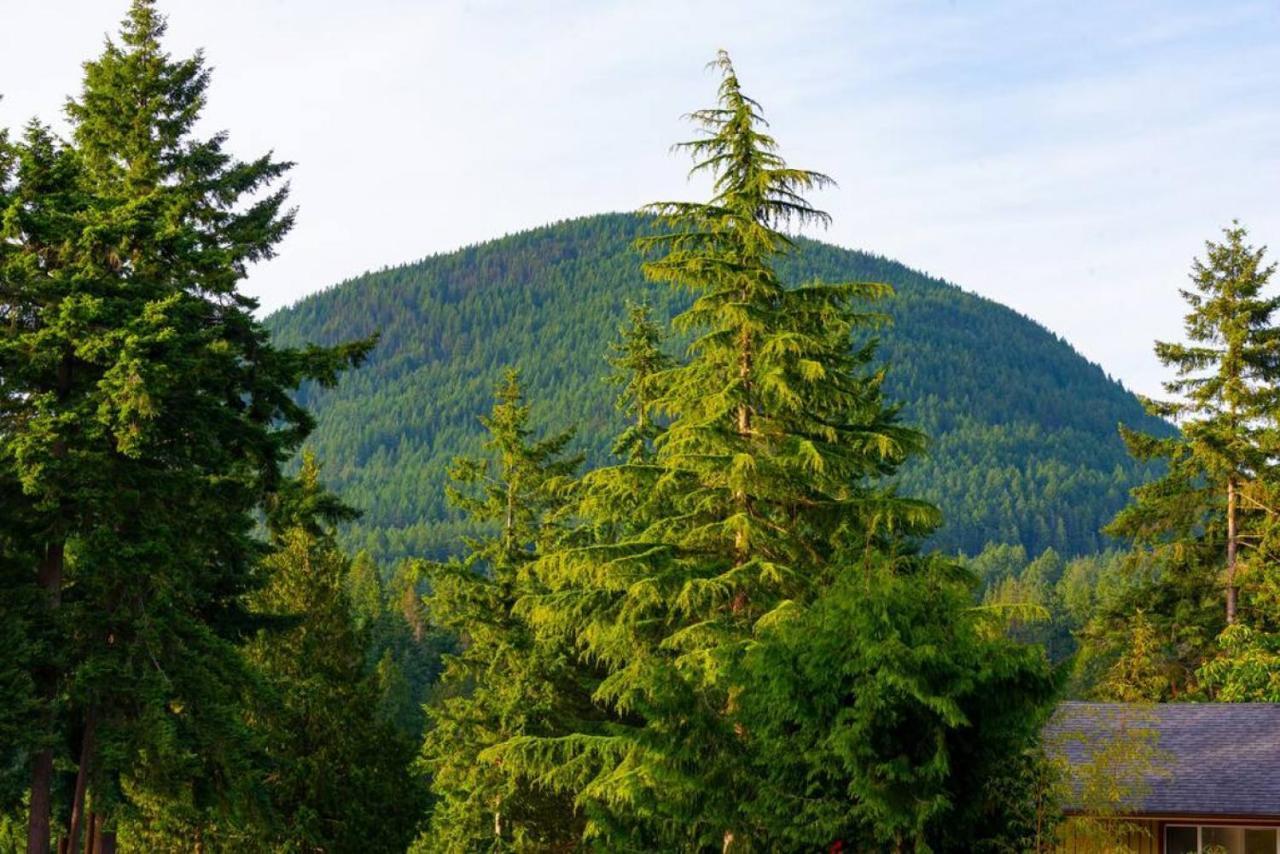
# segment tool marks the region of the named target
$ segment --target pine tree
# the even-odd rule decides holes
[[[431,826],[418,845],[427,851],[548,850],[573,841],[578,832],[572,800],[536,784],[513,779],[481,754],[491,746],[513,736],[556,736],[576,717],[590,711],[585,688],[562,645],[535,632],[515,605],[533,587],[528,565],[559,537],[564,493],[582,458],[565,454],[571,431],[535,440],[517,373],[510,370],[497,390],[493,411],[481,420],[489,434],[487,459],[458,459],[451,472],[450,500],[474,522],[490,528],[492,534],[468,540],[464,558],[426,567],[431,590],[425,600],[430,621],[458,636],[460,650],[447,658],[438,698],[428,710],[429,724],[421,755],[436,797]]]
[[[688,360],[662,373],[663,392],[654,405],[670,422],[656,440],[652,462],[640,459],[588,473],[575,511],[594,535],[541,557],[535,569],[548,592],[526,594],[525,608],[542,631],[573,637],[584,659],[608,671],[594,698],[613,719],[607,728],[560,738],[515,737],[489,754],[515,772],[572,791],[591,820],[586,831],[603,845],[728,846],[749,836],[739,809],[754,787],[743,756],[750,738],[736,718],[739,692],[730,675],[759,632],[811,601],[837,574],[836,560],[894,547],[901,537],[928,530],[938,516],[929,505],[896,497],[876,483],[924,444],[920,434],[897,423],[896,410],[882,402],[883,371],[872,368],[873,341],[854,347],[852,336],[878,323],[881,316],[853,310],[852,301],[886,295],[883,285],[784,284],[775,265],[794,245],[783,226],[825,220],[800,194],[830,182],[824,175],[787,167],[764,130],[757,104],[743,94],[726,54],[715,63],[723,75],[718,106],[692,114],[705,136],[683,146],[695,156],[694,171],[712,173],[715,196],[707,203],[668,202],[652,206],[665,231],[642,241],[646,275],[692,294],[692,306],[675,320],[676,329],[693,337]]]
[[[56,743],[76,741],[77,777],[66,830],[71,848],[82,829],[105,822],[107,839],[121,801],[173,788],[181,778],[198,787],[241,778],[239,708],[247,675],[235,643],[251,621],[244,607],[262,548],[254,535],[255,513],[280,482],[280,468],[313,424],[289,393],[307,378],[327,385],[368,350],[368,342],[331,349],[279,350],[253,315],[256,303],[236,290],[251,263],[269,257],[292,223],[283,189],[269,189],[289,167],[268,157],[242,163],[224,152],[225,136],[194,137],[209,80],[202,56],[173,61],[159,46],[165,25],[150,0],[135,0],[116,42],[86,66],[83,90],[67,107],[73,138],[65,145],[36,125],[19,147],[18,182],[2,218],[7,250],[1,271],[6,322],[0,335],[2,453],[24,490],[33,573],[46,598],[36,635],[50,637],[49,654],[37,672],[49,732],[31,759],[30,852],[49,849]]]

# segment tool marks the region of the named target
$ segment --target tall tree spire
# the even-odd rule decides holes
[[[1172,398],[1166,401],[1146,400],[1150,412],[1177,421],[1182,437],[1162,440],[1124,430],[1126,440],[1137,456],[1166,458],[1170,464],[1168,476],[1135,491],[1135,503],[1118,516],[1112,530],[1148,541],[1199,536],[1194,529],[1221,521],[1222,570],[1226,623],[1237,621],[1239,601],[1238,572],[1243,542],[1249,537],[1241,525],[1249,514],[1239,503],[1243,487],[1266,471],[1273,451],[1268,430],[1275,422],[1280,366],[1280,331],[1273,320],[1280,298],[1263,293],[1276,268],[1265,263],[1265,249],[1248,246],[1246,229],[1236,223],[1224,230],[1222,242],[1206,242],[1205,258],[1193,261],[1190,288],[1179,291],[1190,308],[1184,320],[1187,343],[1157,342],[1155,349],[1160,362],[1177,373],[1163,385]]]
[[[836,559],[875,550],[931,528],[938,515],[931,505],[895,497],[876,482],[923,445],[922,435],[897,423],[896,410],[881,400],[882,371],[872,367],[873,341],[853,342],[884,318],[852,307],[855,302],[888,295],[887,286],[872,284],[785,283],[775,264],[796,245],[784,227],[827,220],[802,194],[831,182],[819,173],[792,168],[782,159],[755,102],[745,95],[726,53],[713,64],[722,76],[717,105],[691,114],[702,135],[677,147],[694,157],[693,172],[711,174],[714,192],[709,202],[657,202],[658,233],[639,242],[647,277],[690,293],[693,303],[674,322],[691,339],[687,359],[664,371],[654,407],[669,424],[654,440],[654,454],[591,472],[584,479],[576,514],[585,522],[581,537],[539,559],[534,568],[547,591],[527,594],[523,606],[543,632],[573,636],[583,658],[606,670],[594,699],[617,723],[561,739],[515,738],[489,752],[510,770],[575,791],[590,820],[587,831],[609,841],[649,839],[655,845],[704,847],[750,835],[737,808],[753,785],[740,759],[748,738],[738,717],[737,662],[761,629],[808,602],[838,574]]]

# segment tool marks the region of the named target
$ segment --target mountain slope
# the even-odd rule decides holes
[[[328,481],[367,515],[348,532],[349,542],[385,558],[438,553],[455,547],[459,530],[444,506],[442,486],[451,457],[478,450],[478,415],[488,409],[490,392],[503,366],[521,366],[540,422],[550,429],[576,424],[581,447],[599,459],[616,427],[602,362],[628,298],[647,298],[662,315],[681,307],[668,287],[644,284],[631,242],[647,225],[634,215],[609,214],[560,223],[352,279],[270,316],[268,323],[281,343],[328,343],[381,331],[381,340],[368,366],[345,377],[337,390],[304,389],[301,394],[320,421],[311,443],[325,463]],[[1023,543],[1032,554],[1051,546],[1069,555],[1097,549],[1103,542],[1097,530],[1119,507],[1142,472],[1128,460],[1115,428],[1118,422],[1160,431],[1169,428],[1145,415],[1135,397],[1046,329],[1005,307],[876,256],[809,241],[784,267],[788,280],[877,280],[893,284],[898,294],[881,306],[894,320],[881,334],[881,357],[890,363],[888,395],[905,403],[905,418],[934,437],[930,455],[906,468],[900,489],[940,503],[948,521],[935,540],[940,547],[974,552],[990,541]]]

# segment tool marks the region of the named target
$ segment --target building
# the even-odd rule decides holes
[[[1280,704],[1177,703],[1149,705],[1068,702],[1061,705],[1045,732],[1047,749],[1064,770],[1069,819],[1064,840],[1067,852],[1095,851],[1107,846],[1098,842],[1101,833],[1141,854],[1280,854]]]

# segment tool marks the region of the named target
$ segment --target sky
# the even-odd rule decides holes
[[[813,199],[834,216],[833,226],[810,236],[884,255],[1015,308],[1061,336],[1132,389],[1157,394],[1165,372],[1152,355],[1153,339],[1179,339],[1184,306],[1178,296],[1193,258],[1235,217],[1249,227],[1254,242],[1280,247],[1280,1],[1056,2],[737,0],[538,0],[160,0],[169,18],[168,49],[180,56],[202,47],[214,71],[204,129],[230,131],[232,150],[247,158],[269,149],[297,164],[290,178],[299,221],[276,258],[254,269],[245,287],[269,310],[352,276],[554,221],[703,193],[669,145],[689,135],[682,114],[712,102],[717,79],[705,66],[719,47],[730,50],[746,91],[760,101],[789,162],[831,174],[840,184]],[[0,0],[0,127],[17,128],[35,115],[61,128],[63,100],[79,89],[80,63],[96,54],[125,11],[127,0]]]

